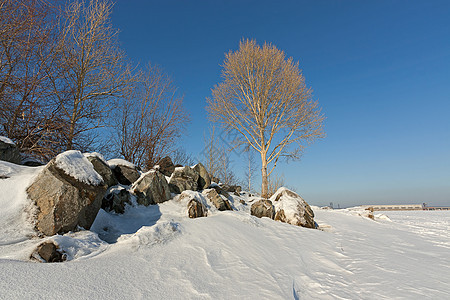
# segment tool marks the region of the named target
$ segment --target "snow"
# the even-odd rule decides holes
[[[136,168],[136,166],[132,163],[123,159],[121,159],[115,158],[117,159],[112,159],[107,161],[108,165],[112,168],[114,168],[119,165],[122,166],[124,166],[132,168]]]
[[[287,191],[291,191],[284,187],[281,187],[276,191],[274,195],[271,196],[269,200],[271,200],[274,206],[275,211],[284,210],[284,213],[288,222],[293,224],[297,223],[297,219],[301,224],[306,224],[306,221],[302,214],[299,214],[299,205],[302,209],[302,212],[306,210],[305,202],[300,196],[296,197],[292,197],[285,193]],[[279,194],[284,193],[279,200],[280,201],[275,201]]]
[[[105,159],[103,155],[97,152],[92,152],[90,153],[83,153],[84,156],[88,158],[89,157],[94,157],[98,158],[107,165],[108,165],[108,163]]]
[[[90,231],[80,231],[41,239],[29,237],[33,232],[22,210],[27,206],[26,187],[41,168],[31,168],[0,162],[0,170],[11,178],[0,180],[0,270],[0,299],[226,299],[450,299],[450,211],[426,211],[378,212],[373,220],[357,213],[358,209],[328,210],[313,207],[316,221],[324,231],[304,228],[263,218],[259,219],[249,215],[250,205],[240,204],[237,196],[231,197],[237,211],[219,211],[211,209],[206,218],[188,219],[184,200],[179,201],[179,196],[162,204],[149,206],[127,206],[124,215],[100,211]],[[52,240],[67,253],[68,262],[49,264],[33,262],[27,259],[35,247],[46,240]],[[212,206],[200,192],[186,192],[190,196]]]
[[[76,179],[81,182],[91,185],[99,185],[103,183],[102,177],[94,170],[93,165],[89,161],[80,151],[76,150],[70,150],[60,154],[56,156],[55,160],[56,166],[64,171],[68,175]]]
[[[15,145],[15,143],[10,139],[4,136],[0,136],[0,141],[4,142],[5,143]]]

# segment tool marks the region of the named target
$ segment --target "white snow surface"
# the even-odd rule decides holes
[[[126,166],[132,168],[136,168],[136,166],[132,163],[123,159],[121,159],[115,158],[117,159],[112,159],[107,161],[107,162],[111,168],[113,168],[119,165],[122,166]]]
[[[249,214],[250,203],[245,204],[238,203],[241,198],[234,196],[231,200],[234,211],[219,211],[211,209],[206,218],[188,219],[185,204],[176,197],[162,204],[149,206],[127,206],[124,215],[100,211],[90,231],[81,231],[39,239],[31,236],[33,232],[23,210],[27,206],[26,187],[41,167],[31,168],[0,162],[0,170],[11,178],[0,180],[0,299],[450,299],[450,211],[420,211],[384,212],[375,215],[375,221],[355,213],[356,210],[324,210],[313,206],[316,222],[326,231],[302,228],[264,218],[259,219]],[[34,262],[28,259],[34,248],[45,240],[52,240],[67,253],[68,262],[50,264]],[[186,192],[209,207],[211,205],[200,192]]]
[[[57,167],[63,170],[66,174],[71,176],[81,182],[91,185],[99,185],[103,183],[102,177],[94,170],[93,165],[89,161],[80,151],[76,150],[70,150],[62,153],[56,156],[55,161]]]
[[[12,140],[7,137],[3,136],[0,136],[0,141],[1,141],[5,143],[15,145],[15,144]]]

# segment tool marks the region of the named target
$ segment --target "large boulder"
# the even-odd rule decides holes
[[[111,169],[107,163],[100,157],[97,155],[87,155],[87,159],[90,161],[93,166],[95,171],[103,178],[105,184],[109,187],[119,184]]]
[[[34,201],[38,209],[36,227],[41,232],[46,235],[60,234],[75,230],[78,226],[89,230],[101,206],[106,187],[101,176],[95,171],[92,165],[79,151],[71,150],[60,154],[48,163],[45,168],[41,171],[27,190],[29,198]]]
[[[131,195],[128,190],[118,187],[113,187],[109,189],[107,194],[103,197],[102,204],[101,208],[107,211],[113,211],[117,213],[123,214],[125,210],[125,205],[126,203],[131,204]]]
[[[161,203],[166,201],[170,199],[171,197],[169,186],[164,175],[156,170],[151,170],[144,174],[139,180],[135,182],[131,188],[131,191],[137,195],[138,203],[142,205],[147,205]]]
[[[266,217],[273,219],[275,214],[274,208],[271,201],[262,199],[255,202],[251,205],[251,215],[255,216],[259,218]]]
[[[197,192],[184,191],[176,198],[175,198],[177,201],[183,205],[186,205],[187,209],[187,214],[189,218],[191,218],[206,217],[207,215],[208,210],[204,202],[204,198],[196,196]]]
[[[133,164],[127,161],[120,159],[113,159],[108,161],[108,163],[112,170],[114,175],[120,184],[126,185],[130,185],[134,183],[140,177],[140,173],[137,167]]]
[[[299,195],[292,191],[286,188],[282,187],[277,190],[277,192],[270,198],[275,208],[275,220],[299,226],[310,228],[315,228],[316,224],[314,220],[314,214],[307,202],[302,199]]]
[[[0,160],[1,160],[17,164],[21,164],[21,156],[15,144],[9,138],[2,136],[0,136]]]
[[[214,205],[219,211],[230,210],[232,210],[232,208],[228,200],[224,199],[219,195],[215,189],[207,189],[209,190],[204,190],[203,193]]]
[[[211,179],[209,174],[203,164],[199,163],[198,164],[194,166],[194,170],[199,174],[198,182],[197,180],[198,188],[199,190],[203,190],[207,188],[211,185]]]
[[[183,167],[177,167],[173,173],[169,181],[170,192],[177,194],[179,194],[186,190],[191,190],[196,191],[198,187],[198,183],[199,174],[194,170],[188,166]]]
[[[207,208],[201,203],[197,200],[195,199],[191,199],[193,200],[190,200],[187,206],[188,214],[189,218],[207,217]]]
[[[159,171],[166,176],[170,177],[174,171],[175,169],[175,167],[170,157],[168,156],[166,156],[159,161],[157,165],[159,165]]]

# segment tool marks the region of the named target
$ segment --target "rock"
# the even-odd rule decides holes
[[[94,169],[103,179],[105,184],[109,187],[114,186],[118,184],[118,182],[111,169],[108,164],[106,164],[103,160],[96,156],[87,156],[87,158],[91,163],[93,165]]]
[[[274,220],[280,221],[294,225],[310,228],[315,228],[314,214],[312,210],[308,204],[298,195],[294,192],[283,187],[278,189],[276,193],[270,198],[275,208],[275,215]]]
[[[157,165],[159,165],[159,171],[166,176],[170,177],[174,171],[175,169],[175,167],[170,157],[168,156],[166,156],[159,161]]]
[[[169,184],[170,192],[178,194],[186,190],[196,191],[198,186],[198,182],[199,174],[189,166],[182,167],[176,168],[171,177]]]
[[[180,194],[180,195],[174,198],[175,200],[183,205],[186,205],[187,209],[187,214],[189,218],[206,217],[207,215],[208,210],[204,202],[205,202],[204,198],[201,197],[198,192],[184,191]],[[197,194],[200,197],[196,197]]]
[[[113,211],[117,213],[123,214],[125,210],[125,204],[127,203],[131,204],[131,196],[129,192],[125,189],[121,189],[113,188],[103,197],[102,204],[101,208],[107,211]]]
[[[244,205],[246,205],[246,204],[245,200],[241,199],[239,202]]]
[[[213,182],[217,184],[220,182],[219,178],[212,176],[211,177],[211,182]]]
[[[85,165],[79,167],[83,161],[75,162],[73,168],[75,171],[78,167],[92,173],[85,175],[92,180],[92,174],[97,176],[95,183],[84,182],[69,175],[62,169],[58,167],[57,160],[61,154],[49,162],[45,168],[41,171],[27,190],[28,196],[35,203],[38,208],[36,227],[39,231],[46,235],[62,234],[71,231],[76,230],[78,226],[88,229],[90,228],[101,206],[106,187],[103,183],[100,176],[95,172],[92,165],[86,160]],[[78,171],[77,176],[83,177],[82,171]]]
[[[223,199],[217,192],[215,189],[208,189],[203,192],[206,196],[214,205],[219,211],[230,210],[232,210],[232,208],[228,200]]]
[[[211,188],[215,189],[217,193],[224,196],[228,199],[230,197],[229,193],[222,189],[223,188],[216,184],[211,184],[210,187]]]
[[[136,167],[127,166],[123,165],[116,165],[112,170],[115,177],[118,181],[121,184],[126,185],[130,185],[134,183],[140,176],[140,174]]]
[[[272,219],[274,218],[274,208],[271,201],[262,199],[255,202],[251,205],[251,215],[258,217],[258,218],[265,217]]]
[[[139,204],[147,206],[151,204],[161,203],[166,201],[171,198],[170,189],[165,177],[163,174],[156,170],[152,170],[142,175],[139,180],[135,182],[131,188],[132,192],[136,194]]]
[[[45,262],[62,262],[66,260],[66,255],[58,251],[58,247],[52,242],[44,242],[38,246],[32,255],[32,258],[36,258],[36,254],[38,254],[41,259]]]
[[[237,186],[235,185],[231,186],[225,185],[223,185],[221,186],[222,190],[223,190],[229,193],[233,193],[239,195],[239,194],[242,190],[241,186]]]
[[[210,176],[207,171],[205,167],[200,163],[198,163],[198,164],[194,166],[194,170],[199,174],[198,182],[197,182],[199,191],[200,190],[203,190],[207,188],[211,185],[211,180]]]
[[[0,160],[1,160],[17,164],[20,164],[22,159],[20,154],[19,151],[14,143],[9,139],[5,137],[1,136],[0,137]]]
[[[190,218],[205,217],[207,216],[207,208],[201,203],[197,200],[195,199],[191,199],[193,200],[190,200],[187,206],[189,219]]]

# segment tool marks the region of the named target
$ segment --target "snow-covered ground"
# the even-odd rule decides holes
[[[124,215],[111,214],[101,210],[91,230],[50,237],[67,252],[69,261],[62,263],[39,263],[28,260],[30,253],[42,240],[32,236],[32,231],[24,210],[30,210],[25,193],[26,186],[40,168],[28,168],[0,162],[0,174],[11,178],[0,180],[0,299],[450,299],[450,212],[416,211],[380,213],[389,217],[378,214],[375,221],[358,215],[354,210],[323,210],[313,206],[317,222],[324,230],[313,230],[273,221],[267,218],[257,219],[249,214],[249,207],[235,202],[236,211],[211,211],[206,218],[188,219],[183,207],[174,200],[148,207],[128,207]]]

